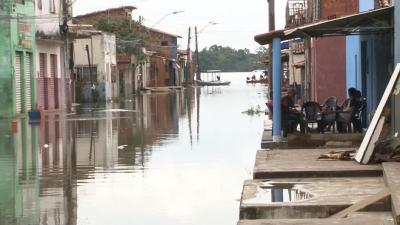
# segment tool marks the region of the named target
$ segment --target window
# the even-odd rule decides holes
[[[21,4],[25,4],[25,0],[15,0],[15,3]]]
[[[90,77],[90,73],[89,66],[79,66],[81,67],[76,67],[76,81],[78,81],[90,83],[91,81]],[[96,66],[92,66],[92,74],[94,84],[96,81],[97,83],[97,68]]]
[[[168,41],[162,41],[161,44],[161,46],[168,46]]]
[[[49,0],[49,11],[51,14],[55,14],[56,12],[55,0]]]

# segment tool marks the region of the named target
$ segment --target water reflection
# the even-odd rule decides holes
[[[5,120],[0,122],[0,224],[12,225],[141,224],[201,224],[205,223],[232,224],[237,220],[237,204],[243,180],[249,177],[248,171],[253,163],[255,151],[249,154],[249,149],[258,149],[263,118],[249,118],[239,113],[247,108],[251,101],[261,104],[264,100],[256,94],[265,87],[253,90],[234,85],[229,88],[200,89],[192,88],[167,94],[142,95],[120,105],[109,105],[90,110],[91,106],[81,106],[77,115],[68,115],[48,114],[46,120],[39,125],[31,126],[25,118],[18,121],[18,132],[12,133],[11,121]],[[202,217],[215,211],[220,212],[213,218]],[[233,122],[242,129],[235,130],[231,128]],[[226,177],[227,172],[237,176]],[[125,109],[120,111],[110,109]]]

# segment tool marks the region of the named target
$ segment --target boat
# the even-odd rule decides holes
[[[208,70],[206,75],[208,79],[206,80],[195,80],[195,82],[197,86],[227,86],[231,84],[231,81],[221,81],[220,79],[220,75],[219,75],[221,71],[219,70]],[[211,76],[211,80],[209,79]]]
[[[207,81],[197,80],[195,81],[198,86],[227,86],[231,84],[231,82],[229,81],[218,81],[220,80],[212,81]]]
[[[258,80],[246,80],[246,83],[250,84],[263,83],[268,83],[268,79],[260,79]]]

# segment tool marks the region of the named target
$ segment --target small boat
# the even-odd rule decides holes
[[[258,80],[246,80],[246,83],[250,84],[261,83],[268,83],[268,79],[260,79]]]
[[[227,86],[231,84],[231,82],[229,81],[218,81],[220,80],[212,81],[205,81],[197,80],[195,81],[198,86]]]
[[[196,85],[199,86],[227,86],[231,84],[231,81],[221,81],[220,78],[220,70],[208,70],[207,73],[207,78],[210,78],[211,75],[211,80],[209,79],[206,80],[208,81],[202,80],[195,80]]]

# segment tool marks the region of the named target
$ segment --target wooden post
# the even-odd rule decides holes
[[[187,64],[186,79],[186,83],[190,83],[189,82],[191,79],[191,68],[190,53],[191,37],[191,29],[189,26],[188,33],[188,37],[187,54]]]
[[[269,31],[274,31],[275,29],[275,0],[268,0],[269,6]],[[268,70],[269,84],[269,88],[270,92],[273,88],[272,75],[272,44],[269,44],[269,49],[268,47],[269,53],[269,59]],[[270,94],[271,93],[268,93],[269,96]],[[271,96],[268,97],[272,98],[271,97]]]
[[[195,51],[196,55],[196,68],[197,66],[196,73],[196,80],[201,80],[201,76],[200,63],[198,47],[198,34],[197,27],[195,27],[195,35],[196,53]]]

